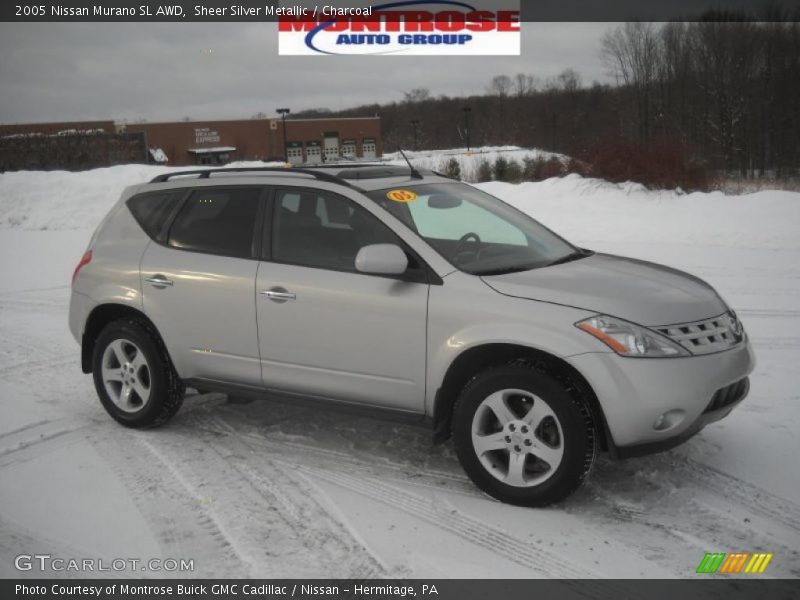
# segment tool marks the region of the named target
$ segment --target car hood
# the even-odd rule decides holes
[[[649,262],[606,254],[594,254],[585,258],[562,264],[522,272],[481,277],[484,282],[500,293],[511,296],[571,306],[614,316],[644,325],[651,326],[684,323],[701,320],[724,313],[728,309],[715,290],[701,279],[675,269]]]

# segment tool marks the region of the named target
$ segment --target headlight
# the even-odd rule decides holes
[[[682,357],[691,356],[690,352],[668,338],[652,330],[624,320],[604,315],[597,315],[574,324],[580,329],[594,336],[620,355],[631,357]]]
[[[729,313],[723,316],[726,322],[736,341],[741,341],[744,335],[744,331],[743,326],[737,315],[733,310],[734,309],[729,309]]]

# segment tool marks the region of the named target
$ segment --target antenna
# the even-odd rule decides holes
[[[408,165],[410,169],[410,174],[411,178],[418,179],[423,179],[423,176],[417,171],[403,151],[402,148],[398,148],[401,155]]]

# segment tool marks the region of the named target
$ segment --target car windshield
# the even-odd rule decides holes
[[[489,275],[528,270],[568,261],[585,256],[586,252],[573,246],[533,219],[496,198],[471,186],[456,181],[366,192],[371,199],[387,210],[424,239],[440,254],[460,270],[477,275]]]

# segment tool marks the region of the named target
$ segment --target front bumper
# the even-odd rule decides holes
[[[681,358],[630,358],[611,353],[587,353],[568,358],[569,362],[585,377],[597,396],[605,418],[610,449],[620,457],[635,456],[665,450],[684,442],[709,423],[725,417],[747,394],[749,383],[744,381],[755,367],[755,357],[747,338],[735,348],[714,354]],[[738,383],[739,387],[731,388],[731,394],[720,402],[717,392]],[[667,418],[659,420],[666,413]]]
[[[710,409],[711,405],[687,428],[678,435],[658,441],[620,447],[609,443],[609,451],[614,458],[623,459],[636,457],[666,451],[683,443],[695,435],[710,423],[720,420],[729,414],[733,408],[743,401],[749,391],[749,379],[747,377],[721,390],[737,389],[736,395],[730,402],[716,409]],[[719,391],[715,396],[721,395]]]

